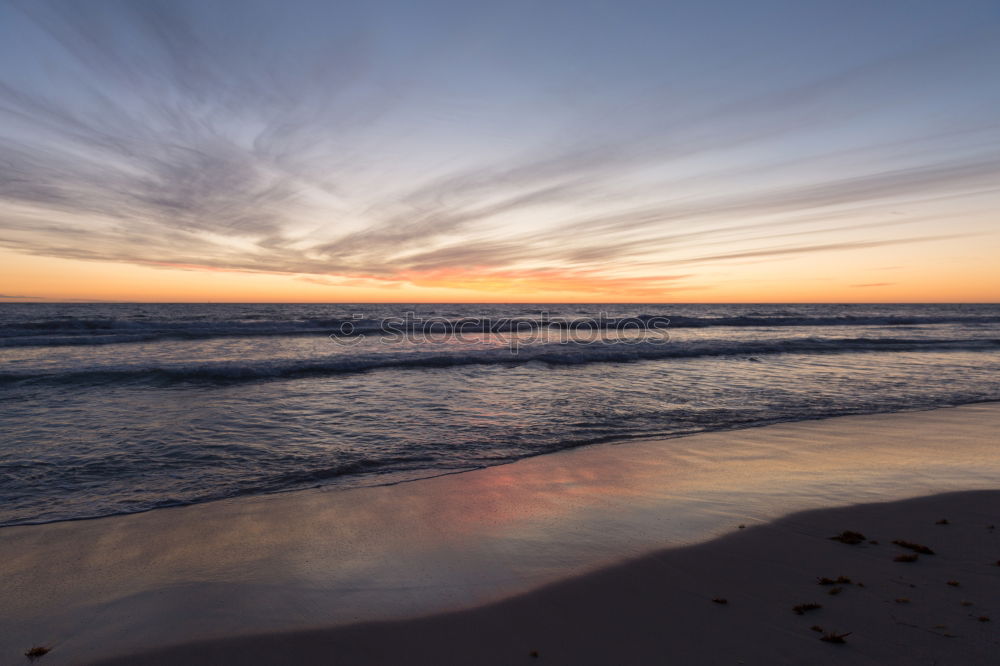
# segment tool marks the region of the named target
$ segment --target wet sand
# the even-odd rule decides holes
[[[597,663],[629,663],[600,650],[627,650],[617,642],[650,643],[641,636],[675,626],[710,637],[698,643],[724,663],[729,652],[713,652],[743,628],[762,631],[763,611],[738,599],[740,577],[728,578],[743,560],[790,572],[798,561],[800,574],[783,582],[771,571],[761,580],[797,593],[773,599],[774,631],[829,648],[846,648],[799,635],[791,605],[814,601],[810,581],[817,575],[883,578],[885,573],[932,571],[955,579],[987,555],[969,548],[990,547],[985,522],[1000,523],[995,496],[982,495],[970,505],[935,505],[931,514],[950,512],[949,536],[962,548],[946,548],[911,565],[891,562],[891,539],[931,540],[943,528],[914,513],[912,531],[900,533],[841,517],[798,542],[795,530],[763,526],[794,511],[888,501],[946,492],[1000,487],[1000,405],[989,403],[934,411],[838,418],[671,439],[595,446],[528,459],[509,465],[399,485],[349,490],[319,489],[94,520],[0,529],[0,663],[22,663],[24,649],[36,644],[53,647],[44,664],[85,664],[188,644],[187,650],[238,652],[238,645],[258,646],[231,663],[286,663],[266,656],[289,650],[288,632],[312,632],[294,639],[313,652],[337,637],[339,663],[386,663],[371,641],[400,644],[436,663],[469,663],[464,651],[483,644],[513,664],[534,649],[548,659],[578,640],[577,626],[591,637],[585,654],[563,651],[562,660],[592,655]],[[852,560],[824,560],[829,529],[868,529],[881,544],[829,550],[829,557],[869,557],[889,570],[850,574]],[[714,552],[716,568],[659,579],[652,575],[662,557],[697,560]],[[768,547],[779,542],[754,536],[769,531],[791,540],[769,555],[732,555],[733,538]],[[632,604],[605,594],[613,587],[656,595]],[[967,582],[942,594],[968,588],[973,607],[956,606],[962,612],[990,611]],[[933,628],[952,620],[917,625],[936,640],[959,644]],[[599,630],[583,616],[559,620],[574,608],[609,624]],[[875,593],[850,588],[838,595],[836,602]],[[692,603],[707,596],[727,596],[730,604]],[[712,623],[728,616],[736,625],[718,633]],[[603,577],[619,581],[602,591],[590,586]],[[1000,570],[983,569],[984,591]],[[679,653],[678,663],[697,663],[694,653]],[[989,632],[995,624],[976,622],[972,631]],[[913,513],[905,503],[896,525]],[[422,648],[415,644],[424,634],[434,639]],[[442,641],[454,646],[454,652],[439,651]],[[850,632],[837,621],[826,628]],[[537,623],[542,633],[525,633]]]
[[[257,636],[200,643],[103,662],[104,666],[187,664],[637,664],[994,664],[1000,651],[1000,529],[1000,492],[969,492],[897,502],[801,513],[700,545],[665,551],[478,609],[404,621],[371,623],[326,630]],[[863,533],[867,539],[853,546],[829,538],[846,530]],[[892,542],[897,540],[928,548],[934,554],[920,554]],[[915,555],[914,562],[896,561]]]

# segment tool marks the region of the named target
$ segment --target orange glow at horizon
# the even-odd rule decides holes
[[[877,265],[884,257],[871,261],[872,268],[858,267],[846,275],[836,259],[805,258],[771,263],[746,263],[726,269],[715,266],[709,271],[677,271],[670,275],[621,276],[595,270],[549,269],[443,269],[401,272],[390,277],[283,274],[192,265],[141,265],[32,256],[0,250],[0,302],[120,301],[143,302],[378,302],[401,303],[460,302],[473,303],[500,302],[676,302],[1000,302],[1000,269],[984,255],[979,261],[943,259],[935,265]]]

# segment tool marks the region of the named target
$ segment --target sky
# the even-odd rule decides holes
[[[341,1],[0,2],[0,301],[477,302],[998,302],[1000,297],[1000,6],[996,0],[680,1]]]

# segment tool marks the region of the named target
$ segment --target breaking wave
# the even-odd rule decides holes
[[[1000,348],[1000,339],[949,339],[941,340],[861,337],[844,339],[798,338],[743,342],[731,342],[715,340],[674,342],[556,343],[523,346],[515,352],[502,348],[433,353],[420,351],[370,353],[289,360],[209,361],[193,363],[146,363],[107,365],[67,370],[21,372],[0,372],[0,384],[26,380],[68,382],[165,381],[171,382],[200,381],[227,381],[234,382],[355,373],[388,368],[442,368],[476,365],[512,365],[538,362],[556,365],[576,365],[592,363],[623,363],[647,360],[680,359],[713,356],[742,356],[753,357],[787,353],[831,354],[855,352],[988,351]]]

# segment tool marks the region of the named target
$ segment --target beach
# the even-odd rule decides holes
[[[554,665],[581,666],[845,664],[1000,665],[1000,147],[997,1],[839,3],[374,1],[0,0],[0,666]]]
[[[216,640],[100,662],[106,666],[188,664],[498,664],[992,664],[1000,644],[1000,561],[991,561],[1000,551],[1000,536],[993,523],[1000,514],[1000,491],[948,494],[906,501],[800,513],[701,545],[664,551],[486,607],[404,621],[359,624],[335,629]],[[933,544],[934,555],[918,555],[917,562],[896,562],[913,551],[890,543],[898,536],[922,545]],[[829,539],[849,527],[879,543],[844,544]]]
[[[99,519],[2,528],[0,539],[5,585],[0,597],[3,663],[17,663],[34,644],[52,648],[41,663],[532,663],[536,659],[552,663],[986,663],[997,647],[1000,536],[989,526],[1000,522],[1000,463],[996,451],[1000,404],[985,403],[927,411],[846,417],[585,447],[459,474],[372,488],[318,489],[243,498]],[[892,544],[897,539],[934,549],[913,562],[894,561],[911,550]],[[848,529],[865,534],[863,542],[852,546],[828,539]],[[851,582],[819,586],[817,578],[843,576]],[[819,640],[824,634],[848,634],[843,645]],[[797,616],[792,607],[812,602],[823,606]]]

